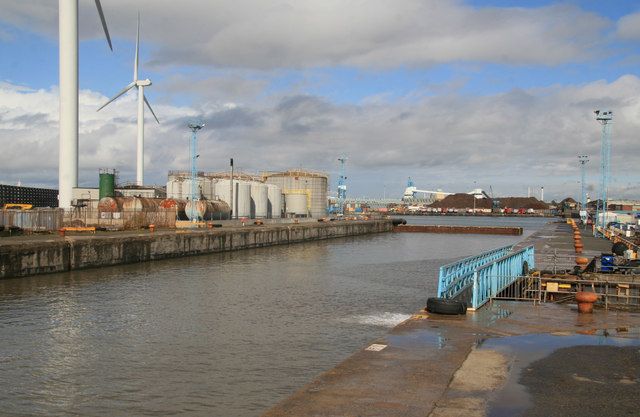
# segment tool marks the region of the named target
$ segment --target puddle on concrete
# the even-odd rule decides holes
[[[392,334],[387,336],[386,338],[392,347],[406,348],[429,345],[434,346],[439,349],[443,349],[447,347],[448,343],[448,339],[439,331],[428,330],[414,331],[416,330],[410,332],[396,335]]]
[[[511,358],[509,375],[504,386],[490,402],[487,411],[487,417],[509,417],[522,415],[534,405],[527,388],[519,382],[524,373],[533,370],[529,367],[535,362],[548,357],[561,349],[592,346],[629,347],[640,346],[640,339],[636,338],[640,331],[638,328],[619,328],[606,330],[590,330],[590,334],[561,333],[545,334],[538,334],[488,339],[477,348],[498,351]],[[579,352],[580,348],[573,350]],[[577,378],[581,376],[573,375]]]

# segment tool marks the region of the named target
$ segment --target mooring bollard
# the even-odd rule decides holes
[[[155,230],[155,226],[154,224],[150,224],[149,227],[150,232],[153,233]]]

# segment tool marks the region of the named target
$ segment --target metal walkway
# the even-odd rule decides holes
[[[465,258],[454,263],[442,266],[439,272],[438,297],[453,299],[461,297],[470,304],[470,309],[475,310],[479,308],[505,288],[513,283],[529,269],[535,268],[534,246],[529,246],[512,253],[513,245],[492,250],[472,257]]]

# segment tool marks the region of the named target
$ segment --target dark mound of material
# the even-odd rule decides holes
[[[447,196],[444,199],[431,204],[432,207],[441,208],[474,208],[474,196],[464,193],[459,193]],[[492,205],[492,201],[486,197],[482,199],[475,199],[475,205],[476,209],[491,209]]]
[[[548,204],[536,199],[535,197],[504,197],[499,199],[500,201],[500,207],[505,208],[507,207],[515,209],[521,209],[519,208],[530,209],[528,208],[540,210],[549,208]]]
[[[523,370],[519,382],[524,385],[532,396],[533,406],[522,415],[530,417],[565,417],[578,416],[582,417],[621,416],[638,416],[638,396],[640,392],[640,354],[637,347],[595,346],[575,346],[568,348],[558,349],[549,356],[535,362]]]

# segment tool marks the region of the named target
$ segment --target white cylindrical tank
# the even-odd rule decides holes
[[[250,182],[251,190],[251,210],[252,218],[266,218],[268,214],[268,189],[267,185],[259,182]]]
[[[273,184],[267,184],[268,196],[268,218],[281,218],[282,212],[282,197],[281,188]]]
[[[227,179],[218,179],[215,185],[215,193],[218,199],[225,202],[231,206],[230,195],[230,181]]]
[[[187,198],[191,199],[192,188],[191,187],[192,181],[190,178],[184,180],[182,184],[182,197],[180,198],[187,199]],[[204,178],[199,177],[195,179],[196,185],[196,194],[195,198],[196,200],[200,199],[201,195],[204,190]]]
[[[184,199],[185,197],[183,193],[183,179],[179,178],[171,179],[167,182],[167,198],[178,199]]]
[[[286,214],[303,215],[308,215],[307,198],[307,194],[286,194],[285,196]]]
[[[205,177],[201,179],[201,185],[202,195],[205,199],[210,200],[214,200],[215,198],[215,179]]]
[[[234,217],[250,217],[251,213],[251,184],[243,181],[234,181]]]

